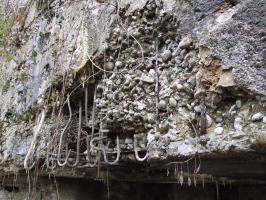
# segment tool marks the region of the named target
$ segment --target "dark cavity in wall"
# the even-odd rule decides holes
[[[265,186],[234,185],[218,186],[218,191],[215,184],[206,184],[203,189],[201,183],[196,186],[188,186],[186,185],[180,186],[180,184],[172,183],[156,183],[134,182],[112,181],[108,180],[92,181],[85,180],[65,179],[60,179],[58,183],[67,184],[78,184],[78,195],[76,199],[81,200],[95,199],[99,200],[103,199],[118,200],[180,200],[178,199],[187,200],[256,200],[264,200],[266,194],[265,190]]]
[[[92,180],[72,178],[58,178],[56,180],[58,191],[60,199],[83,200],[107,200],[105,199],[114,200],[180,200],[178,199],[187,200],[264,200],[266,194],[265,185],[229,185],[231,184],[217,186],[214,184],[205,184],[204,187],[200,184],[190,186],[186,185],[180,186],[181,185],[176,183],[156,182],[135,182],[117,181],[110,180],[106,177],[99,179]],[[36,200],[43,199],[55,200],[57,197],[50,194],[56,193],[56,188],[53,178],[49,179],[45,177],[39,177],[39,181],[36,188]],[[27,178],[20,178],[20,180],[15,187],[12,183],[7,180],[5,184],[0,187],[1,193],[18,193],[25,194],[28,192],[27,185]]]

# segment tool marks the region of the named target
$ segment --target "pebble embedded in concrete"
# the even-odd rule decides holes
[[[214,132],[217,134],[222,134],[224,130],[223,127],[218,127],[216,128],[215,128]]]
[[[242,118],[238,117],[236,117],[234,121],[234,126],[235,130],[240,131],[242,130],[243,126],[242,125],[243,121]]]
[[[209,129],[212,125],[212,121],[213,121],[211,117],[208,115],[206,115],[207,125],[207,126]]]
[[[251,119],[253,122],[257,121],[261,121],[263,119],[264,115],[263,114],[259,112],[259,113],[254,114],[251,118]]]
[[[161,55],[162,58],[164,62],[166,62],[171,59],[172,55],[171,51],[169,50],[165,50]]]
[[[140,80],[146,83],[151,83],[149,84],[154,83],[154,78],[146,75],[143,73],[140,78]]]
[[[201,112],[201,108],[200,105],[198,105],[194,107],[194,111],[197,113],[200,113]]]
[[[236,102],[236,106],[237,108],[241,108],[242,104],[241,100],[237,100]]]
[[[167,108],[167,104],[165,100],[160,100],[158,106],[159,110],[166,110]]]
[[[178,47],[182,49],[187,48],[191,45],[192,41],[190,38],[190,37],[187,36],[183,38],[180,42],[178,46]]]
[[[112,62],[107,62],[105,66],[106,70],[113,70],[114,66],[114,63]]]
[[[264,116],[262,120],[264,124],[265,122],[266,124],[266,116]]]
[[[172,97],[169,99],[169,103],[171,107],[176,107],[177,105],[177,101],[173,98]]]
[[[116,61],[115,63],[115,67],[120,68],[124,65],[123,64],[121,61]]]

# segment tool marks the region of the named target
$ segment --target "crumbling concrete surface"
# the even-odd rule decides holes
[[[118,165],[120,161],[131,162],[145,161],[151,162],[186,158],[196,156],[211,156],[250,152],[263,152],[266,141],[266,68],[265,64],[266,18],[266,2],[262,0],[221,0],[205,1],[201,0],[185,1],[178,0],[106,1],[33,1],[18,2],[13,8],[8,2],[2,5],[4,12],[15,13],[13,23],[7,29],[10,33],[5,35],[5,41],[1,48],[0,97],[1,171],[17,171],[30,165],[35,166],[38,161],[52,171],[63,166],[90,168],[101,164]]]

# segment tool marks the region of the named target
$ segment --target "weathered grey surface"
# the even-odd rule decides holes
[[[221,60],[222,68],[225,69],[231,69],[233,74],[234,79],[237,85],[245,89],[261,94],[266,95],[266,87],[265,83],[266,71],[266,61],[265,42],[266,26],[265,22],[266,16],[266,4],[264,0],[258,1],[243,1],[227,10],[216,18],[212,25],[207,28],[204,32],[204,36],[200,38],[200,45],[204,46],[210,49],[214,55]]]

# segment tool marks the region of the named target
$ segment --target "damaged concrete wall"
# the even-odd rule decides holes
[[[266,130],[266,113],[265,28],[265,0],[259,0],[255,2],[250,0],[232,1],[219,0],[209,1],[198,0],[192,1],[156,0],[130,1],[32,1],[28,0],[15,4],[15,18],[1,50],[0,109],[1,157],[1,168],[3,172],[21,170],[26,157],[31,165],[38,161],[51,170],[59,168],[58,163],[63,163],[66,157],[69,166],[89,167],[107,163],[107,156],[114,161],[108,163],[119,165],[117,161],[134,162],[147,159],[148,162],[161,161],[167,162],[171,159],[181,159],[196,156],[207,156],[230,155],[252,151],[263,152]],[[41,123],[41,113],[45,113],[44,123]]]

